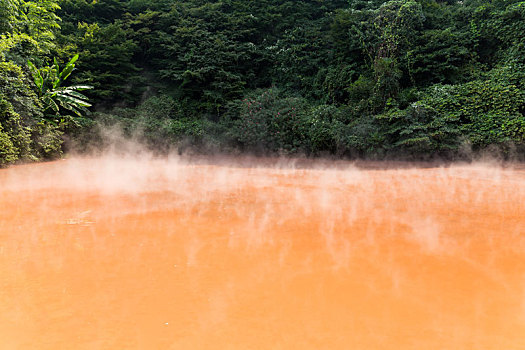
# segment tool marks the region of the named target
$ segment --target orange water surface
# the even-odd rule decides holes
[[[312,165],[301,167],[280,159],[270,164],[223,162],[191,162],[180,159],[120,158],[108,156],[20,166],[0,170],[0,349],[525,349],[525,170],[515,167],[503,168],[481,164],[426,168],[359,169],[350,163],[331,168]]]

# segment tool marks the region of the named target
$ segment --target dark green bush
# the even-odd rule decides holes
[[[275,88],[260,90],[248,97],[238,102],[239,115],[234,123],[236,139],[239,143],[247,149],[254,150],[264,150],[272,152],[280,151],[287,152],[296,152],[302,149],[304,145],[304,138],[306,137],[307,129],[303,119],[307,104],[305,99],[298,97],[290,97],[282,96],[279,90]]]
[[[38,99],[30,87],[30,83],[20,67],[8,62],[0,62],[0,137],[1,141],[0,164],[9,164],[19,160],[26,161],[57,157],[61,154],[62,134],[55,125],[50,125],[40,121],[43,109]]]

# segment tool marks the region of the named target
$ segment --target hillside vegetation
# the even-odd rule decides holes
[[[189,148],[205,152],[241,151],[268,154],[332,155],[342,157],[423,159],[469,157],[473,152],[495,151],[506,157],[525,157],[525,2],[509,0],[476,0],[454,1],[417,0],[363,1],[320,0],[296,1],[272,0],[175,1],[165,0],[1,0],[0,9],[0,164],[59,157],[67,146],[83,148],[102,142],[101,130],[119,128],[128,136],[134,135],[153,149]]]

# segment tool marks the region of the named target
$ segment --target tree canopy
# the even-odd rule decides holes
[[[239,1],[167,0],[3,0],[0,7],[0,163],[54,156],[60,153],[64,132],[71,139],[85,139],[94,129],[118,123],[127,132],[142,131],[145,142],[160,150],[177,144],[203,149],[241,150],[268,153],[278,152],[383,158],[423,158],[465,156],[465,150],[480,151],[495,147],[505,156],[523,156],[525,145],[525,2],[516,0],[438,0],[341,1],[315,0],[290,1],[282,0]],[[77,55],[76,69],[65,88],[70,98],[80,98],[80,105],[64,105],[49,118],[50,104],[34,76],[36,70],[48,74],[58,67],[64,67]],[[94,86],[81,99],[75,86]],[[88,106],[87,97],[94,106],[91,113],[73,111]]]

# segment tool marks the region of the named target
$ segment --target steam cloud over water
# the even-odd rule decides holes
[[[332,167],[322,163],[277,159],[213,160],[178,157],[156,158],[144,154],[138,157],[108,155],[13,167],[0,172],[0,338],[8,349],[106,348],[159,349],[275,348],[330,349],[441,349],[445,348],[512,349],[525,348],[525,250],[525,169],[481,164],[426,168],[365,169],[343,161]]]

